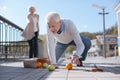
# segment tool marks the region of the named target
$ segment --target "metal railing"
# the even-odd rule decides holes
[[[0,16],[0,59],[5,58],[5,59],[12,58],[20,58],[27,57],[28,55],[28,44],[26,41],[25,42],[21,36],[21,34],[23,30],[22,28],[21,28],[17,25],[13,23],[7,19],[2,16]]]

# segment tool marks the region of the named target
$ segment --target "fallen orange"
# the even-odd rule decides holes
[[[72,63],[67,63],[66,65],[66,69],[69,70],[73,69],[72,68]]]
[[[42,67],[42,63],[41,62],[37,62],[36,64],[37,68],[41,68]]]

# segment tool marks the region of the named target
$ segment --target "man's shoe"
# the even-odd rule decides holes
[[[57,64],[53,64],[55,67],[55,69],[58,69],[59,68]]]
[[[78,61],[80,61],[80,65],[77,64],[77,67],[83,67],[83,64],[81,60]]]

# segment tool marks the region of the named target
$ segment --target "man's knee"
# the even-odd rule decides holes
[[[85,48],[85,49],[89,50],[91,46],[91,40],[89,38],[85,37],[82,41],[83,41]]]
[[[91,40],[89,38],[88,41],[87,46],[89,50],[91,46]]]

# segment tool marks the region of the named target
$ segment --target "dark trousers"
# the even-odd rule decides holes
[[[29,58],[38,57],[38,32],[35,32],[35,36],[30,40],[28,40],[29,46]]]

